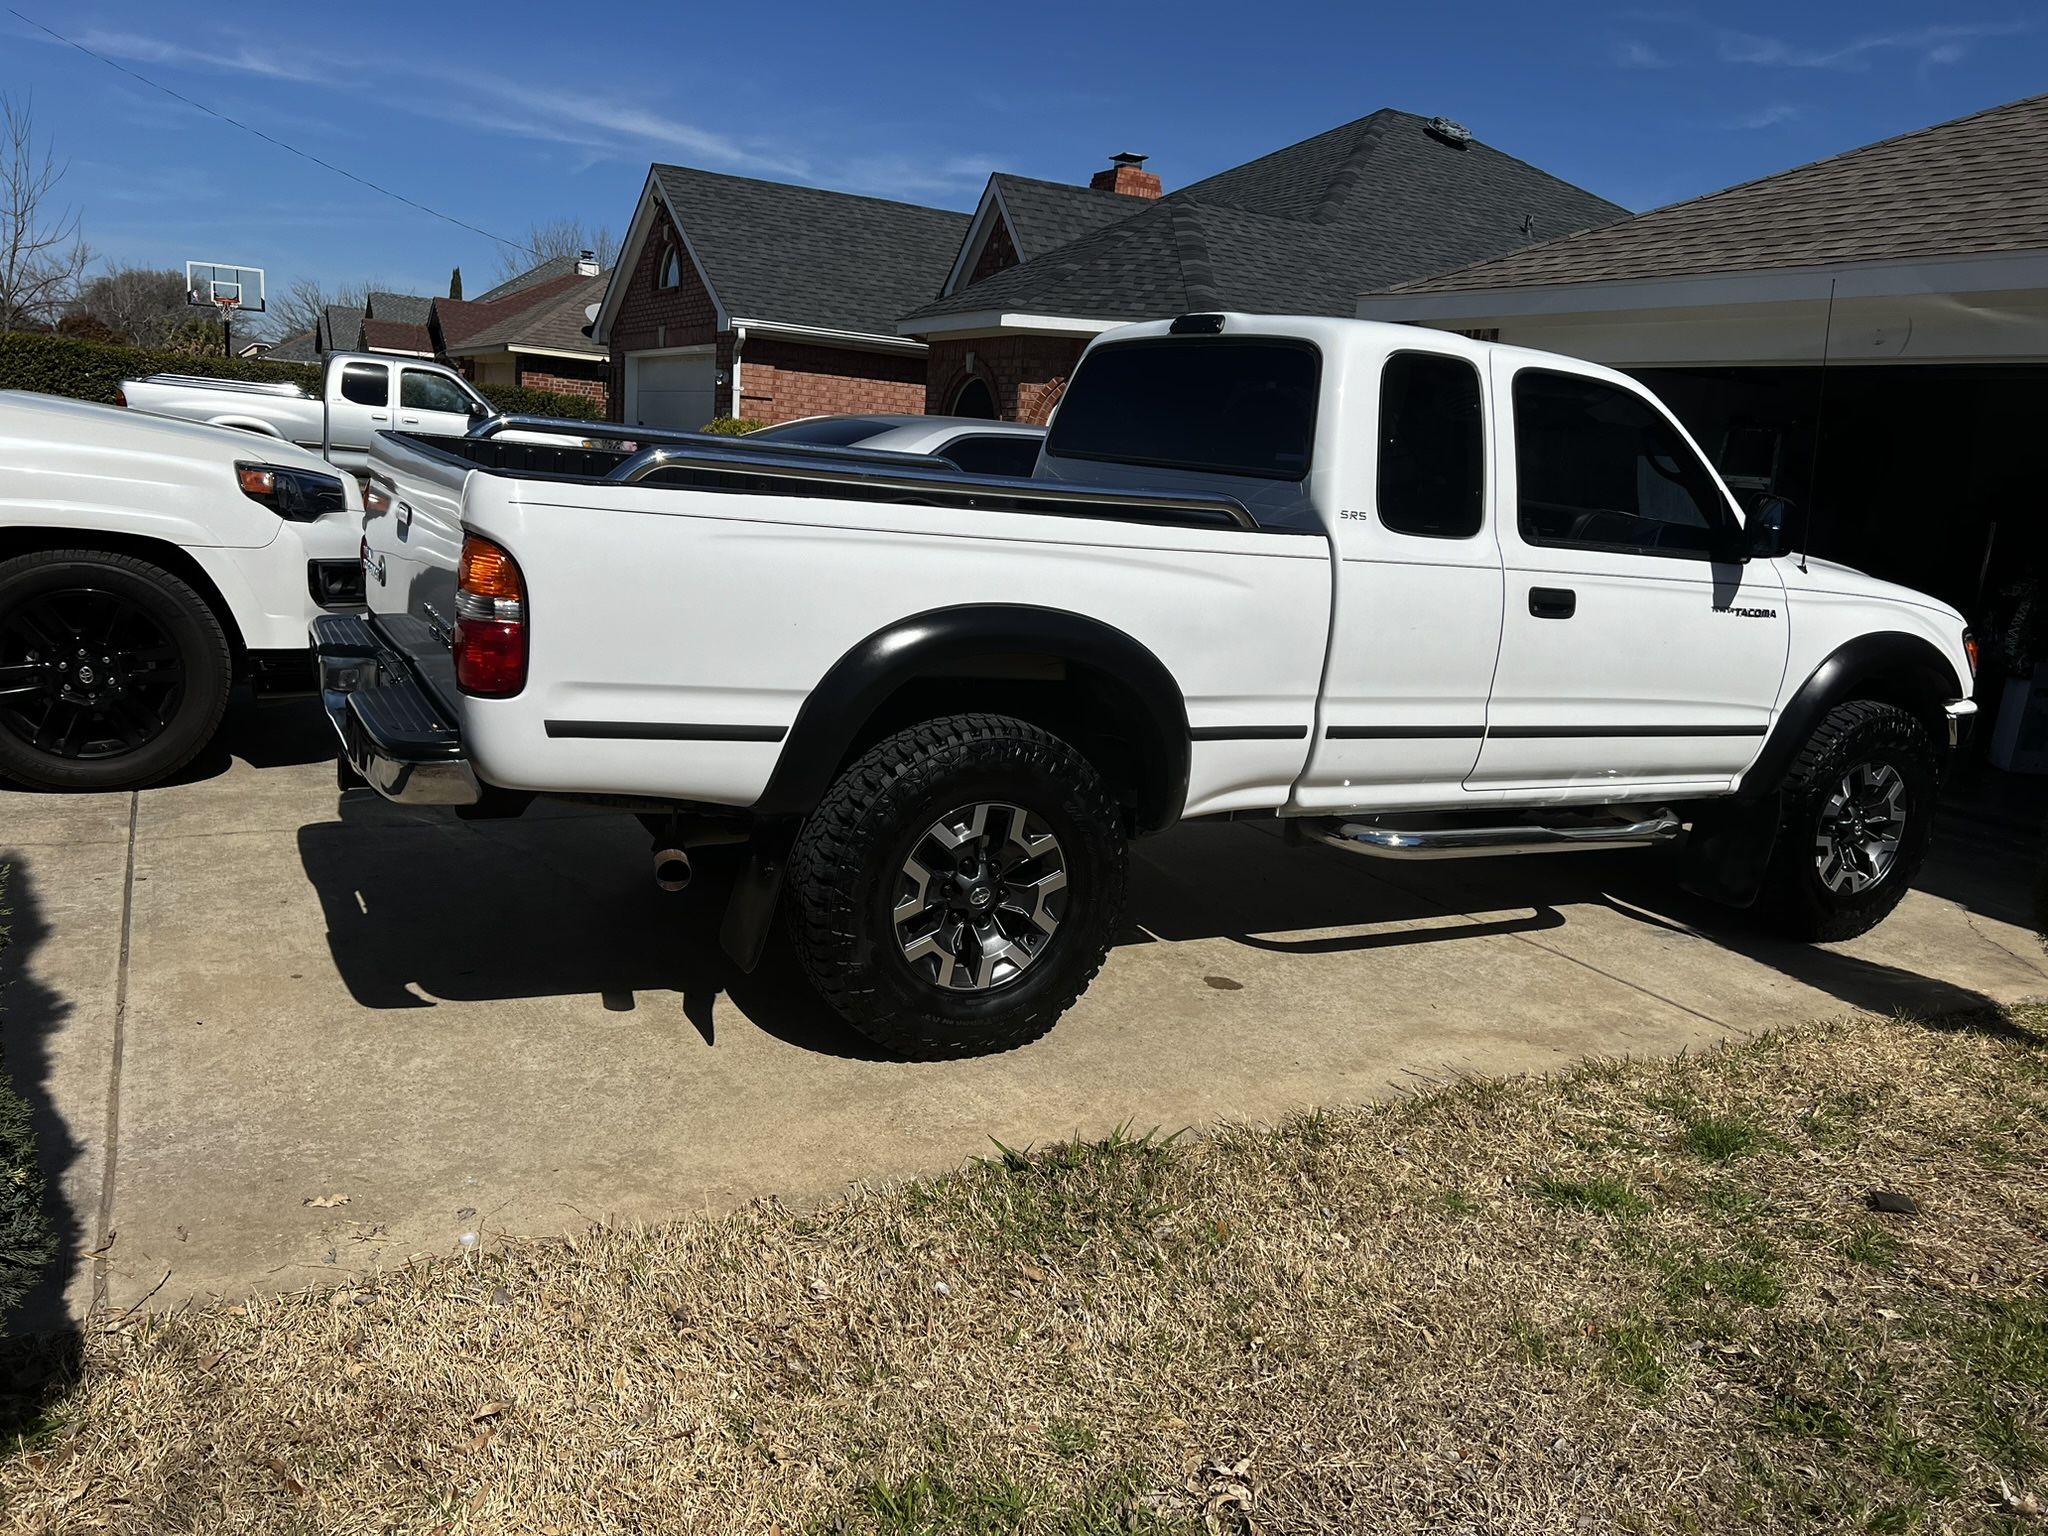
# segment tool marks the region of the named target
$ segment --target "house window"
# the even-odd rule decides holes
[[[665,289],[680,287],[680,254],[676,247],[670,246],[663,256],[658,283],[659,287]]]

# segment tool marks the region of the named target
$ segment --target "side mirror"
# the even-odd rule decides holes
[[[490,418],[494,413],[493,408],[485,402],[479,400],[471,403],[468,413],[471,419],[479,421]]]
[[[1773,558],[1785,552],[1785,530],[1792,504],[1787,498],[1773,494],[1761,497],[1747,521],[1748,551],[1754,557]]]

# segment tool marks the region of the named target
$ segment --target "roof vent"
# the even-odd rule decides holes
[[[586,249],[578,252],[576,271],[580,277],[594,277],[600,275],[600,268],[594,251]]]
[[[1429,133],[1447,143],[1461,147],[1471,142],[1473,137],[1471,131],[1463,124],[1443,116],[1431,117],[1426,126]]]

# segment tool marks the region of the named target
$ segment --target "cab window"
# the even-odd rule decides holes
[[[1638,395],[1597,379],[1530,368],[1517,374],[1513,387],[1519,528],[1525,543],[1538,546],[1576,547],[1704,560],[1726,546],[1737,525],[1712,475],[1668,419]]]
[[[471,401],[464,391],[446,376],[420,369],[404,368],[401,372],[401,408],[467,414]]]
[[[343,399],[352,403],[373,407],[384,407],[388,405],[388,370],[383,364],[365,363],[349,363],[344,365],[339,390]]]
[[[1022,478],[1030,478],[1036,466],[1041,441],[1036,435],[981,433],[956,437],[934,451],[969,473]]]
[[[1476,536],[1482,527],[1485,465],[1482,406],[1478,370],[1462,358],[1407,351],[1389,357],[1382,376],[1376,494],[1381,523],[1392,532],[1418,537],[1461,539]]]

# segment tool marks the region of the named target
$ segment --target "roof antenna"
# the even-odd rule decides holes
[[[1808,573],[1807,558],[1821,450],[1821,430],[1824,414],[1826,386],[1830,355],[1832,317],[1837,279],[1831,277],[1824,327],[1823,348],[1817,392],[1813,445],[1811,455],[1804,522],[1799,549],[1799,569],[1802,574]]]

